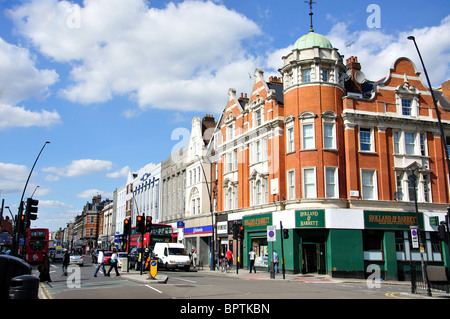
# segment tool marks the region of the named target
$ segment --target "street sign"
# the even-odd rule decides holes
[[[155,278],[157,273],[157,260],[151,260],[150,265],[150,276],[153,278]]]
[[[413,227],[415,228],[411,228],[412,245],[412,248],[416,249],[419,248],[418,230],[417,227]]]
[[[275,242],[276,240],[276,226],[267,226],[267,241],[270,242]]]

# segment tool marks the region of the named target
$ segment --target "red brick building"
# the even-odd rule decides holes
[[[419,223],[423,232],[423,243],[429,263],[449,263],[448,246],[437,239],[435,220],[443,222],[449,200],[448,172],[431,94],[412,61],[402,56],[394,61],[385,78],[375,82],[366,79],[356,56],[345,60],[325,37],[311,31],[296,42],[291,52],[280,61],[280,77],[271,77],[267,83],[262,70],[255,70],[253,89],[249,97],[243,93],[239,99],[234,89],[230,89],[228,102],[219,121],[209,150],[215,157],[213,168],[213,199],[221,227],[228,222],[227,232],[221,229],[220,251],[230,248],[244,260],[250,249],[257,250],[259,267],[267,267],[271,253],[267,240],[266,229],[268,225],[283,226],[291,236],[284,244],[288,246],[287,269],[293,272],[317,272],[340,276],[363,277],[368,264],[377,264],[385,278],[403,278],[410,260],[420,260],[419,250],[411,245],[410,226]],[[450,136],[450,107],[447,81],[437,94],[445,131]],[[243,224],[245,228],[245,238],[238,246],[231,236],[232,223]],[[416,190],[419,215],[415,212],[414,189]],[[278,240],[274,245],[280,252],[280,244]]]

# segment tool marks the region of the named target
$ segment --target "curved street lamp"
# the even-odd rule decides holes
[[[25,185],[23,191],[20,201],[19,205],[18,214],[18,220],[17,218],[18,223],[15,236],[14,237],[11,254],[16,257],[18,253],[18,245],[20,233],[22,232],[22,223],[20,222],[23,212],[23,201],[24,195],[26,191],[28,183],[30,179],[35,166],[40,156],[46,145],[50,143],[49,141],[46,141],[40,151],[33,165],[29,174]]]

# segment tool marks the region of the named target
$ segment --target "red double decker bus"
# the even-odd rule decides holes
[[[144,233],[144,241],[142,246],[141,239],[141,234],[138,234],[135,227],[132,228],[130,239],[129,248],[130,252],[132,248],[138,247],[136,248],[150,248],[151,252],[153,250],[155,243],[160,242],[169,243],[173,243],[173,229],[171,225],[163,224],[152,224],[151,232]]]
[[[29,263],[41,263],[43,260],[44,250],[48,255],[49,235],[49,230],[44,228],[35,228],[33,229],[28,229],[26,241],[25,246],[25,261]]]

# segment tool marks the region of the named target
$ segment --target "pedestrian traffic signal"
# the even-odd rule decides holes
[[[283,229],[283,237],[284,239],[288,239],[289,237],[289,233],[288,229]]]
[[[26,210],[25,211],[25,217],[21,219],[24,221],[24,226],[25,228],[29,228],[32,220],[36,220],[37,218],[38,207],[39,201],[31,198],[27,198]]]
[[[144,232],[144,220],[143,216],[137,216],[136,221],[136,230],[139,234],[140,233]]]
[[[130,235],[131,233],[131,222],[129,218],[126,218],[124,221],[123,237],[126,237]]]
[[[152,217],[150,216],[149,215],[146,219],[145,231],[147,232],[151,232],[152,226]]]

